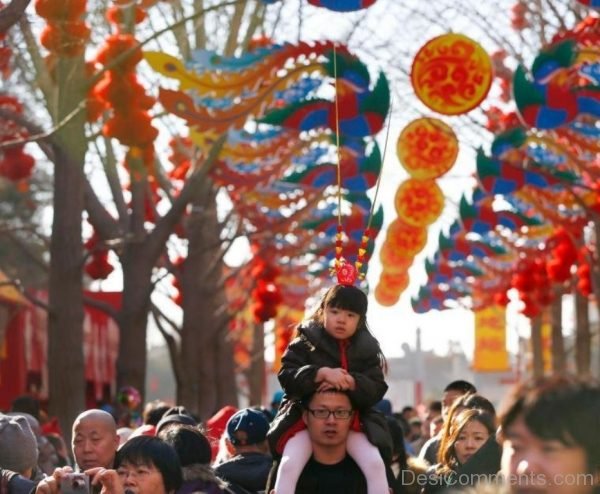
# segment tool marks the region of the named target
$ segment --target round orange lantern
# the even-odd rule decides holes
[[[385,241],[380,250],[379,255],[382,266],[385,272],[392,273],[404,273],[409,269],[413,262],[414,258],[411,256],[406,256],[406,253],[394,246],[391,242]]]
[[[397,154],[401,164],[412,178],[423,180],[437,178],[446,173],[455,163],[458,153],[458,142],[456,136],[451,127],[438,119],[432,118],[421,118],[413,121],[406,126],[399,136],[397,143]]]
[[[394,273],[388,272],[384,269],[380,276],[379,284],[387,290],[396,293],[400,294],[408,287],[410,280],[409,276],[407,272],[399,273]]]
[[[465,113],[478,106],[485,98],[490,88],[493,77],[493,71],[490,57],[480,45],[468,37],[460,34],[452,33],[436,37],[427,42],[418,52],[413,61],[411,72],[411,82],[417,96],[428,108],[445,115],[457,115]]]
[[[378,284],[374,291],[374,295],[377,302],[381,305],[386,307],[390,307],[396,304],[400,297],[400,293],[394,293],[386,288],[382,285]]]
[[[407,224],[397,218],[389,226],[385,244],[389,244],[389,249],[395,250],[397,258],[412,258],[425,247],[427,240],[427,231],[425,228],[417,227]]]
[[[423,180],[409,179],[399,185],[394,199],[395,207],[399,218],[404,222],[414,227],[425,227],[436,221],[442,213],[444,206],[444,197],[442,191],[434,180]]]

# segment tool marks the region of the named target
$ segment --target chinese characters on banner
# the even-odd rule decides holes
[[[509,361],[509,356],[506,347],[506,319],[505,308],[497,305],[493,305],[475,312],[475,339],[473,363],[473,370],[479,372],[501,372],[509,370],[510,366]]]

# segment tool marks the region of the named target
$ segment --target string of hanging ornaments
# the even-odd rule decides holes
[[[387,147],[390,125],[388,120],[381,167],[377,180],[375,191],[366,226],[362,236],[355,262],[351,264],[343,255],[343,250],[344,229],[342,223],[342,187],[339,120],[339,106],[337,80],[337,53],[335,42],[333,48],[333,61],[334,83],[335,132],[337,161],[337,223],[335,241],[335,256],[334,265],[331,270],[332,276],[336,277],[338,284],[350,286],[365,279],[366,275],[363,269],[367,261],[367,248],[373,234],[371,227],[374,214],[374,208],[380,187],[380,183]],[[389,114],[391,115],[392,107],[392,101],[390,100]]]

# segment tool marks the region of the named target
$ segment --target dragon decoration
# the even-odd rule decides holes
[[[375,185],[381,168],[381,154],[373,136],[382,129],[389,107],[389,86],[382,72],[374,83],[365,65],[344,47],[327,42],[262,46],[237,57],[225,57],[199,50],[184,62],[162,52],[145,52],[144,57],[155,71],[178,82],[178,90],[160,88],[158,99],[167,111],[183,119],[189,128],[189,138],[174,144],[172,178],[184,178],[190,172],[193,153],[203,153],[219,135],[226,134],[226,140],[210,173],[211,180],[226,190],[251,242],[253,257],[225,287],[229,305],[236,316],[229,327],[236,336],[236,361],[247,366],[252,348],[252,327],[257,322],[275,320],[276,353],[279,357],[291,337],[290,328],[302,319],[306,302],[319,287],[329,282],[329,269],[336,253],[338,201],[337,180],[338,154],[341,179],[344,250],[349,257],[358,255],[369,221],[370,239],[366,247],[367,257],[372,253],[375,237],[384,222],[381,207],[376,212],[366,192]],[[333,85],[336,89],[339,111],[336,118],[336,101],[330,94]],[[179,156],[175,149],[183,147],[185,152]],[[339,140],[334,136],[339,126]]]
[[[488,128],[496,132],[488,154],[481,148],[476,155],[477,188],[462,197],[459,207],[459,219],[439,236],[438,249],[426,263],[427,281],[412,300],[413,309],[419,313],[461,306],[476,310],[496,304],[504,306],[510,301],[506,291],[515,287],[521,302],[521,313],[532,318],[552,302],[554,289],[565,290],[572,284],[585,296],[591,294],[590,265],[598,262],[596,249],[589,249],[584,240],[583,228],[600,213],[600,152],[598,122],[600,110],[600,18],[589,16],[573,29],[559,35],[535,57],[530,69],[520,66],[515,70],[512,83],[516,112],[501,112],[495,107],[488,112]],[[594,2],[579,2],[594,7]]]

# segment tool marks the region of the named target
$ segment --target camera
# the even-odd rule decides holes
[[[73,473],[65,475],[61,478],[61,482],[60,486],[61,494],[90,494],[90,481],[89,477],[85,474],[81,473]]]

